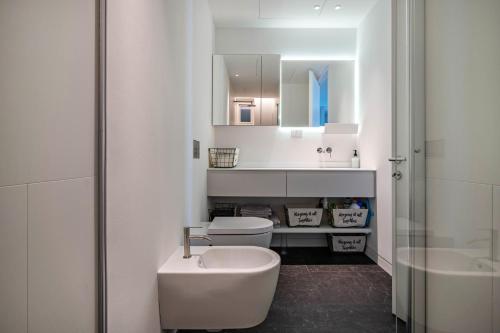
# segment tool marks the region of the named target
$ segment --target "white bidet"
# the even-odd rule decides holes
[[[192,247],[192,257],[188,259],[183,259],[183,248],[179,247],[176,251],[159,270],[158,275],[161,324],[163,329],[204,329],[208,330],[249,328],[257,325],[265,320],[274,296],[280,268],[280,256],[273,251],[265,248],[250,246],[217,246],[213,247]]]

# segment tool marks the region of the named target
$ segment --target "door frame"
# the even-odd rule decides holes
[[[96,117],[97,155],[96,199],[97,213],[97,286],[97,332],[102,333],[107,333],[108,322],[107,309],[107,231],[106,223],[107,221],[107,213],[106,198],[107,194],[106,177],[107,162],[106,155],[107,147],[106,124],[106,86],[107,82],[106,78],[107,52],[107,0],[96,0],[96,79],[97,113]]]
[[[393,172],[401,172],[404,178],[402,184],[393,179],[393,289],[393,313],[398,314],[396,299],[398,290],[397,279],[398,255],[397,251],[398,239],[398,227],[398,207],[404,210],[404,217],[408,222],[408,227],[404,235],[407,239],[410,266],[408,271],[407,290],[408,295],[406,309],[407,332],[425,332],[426,314],[426,279],[425,275],[412,268],[412,264],[417,260],[425,265],[425,251],[413,251],[417,248],[426,248],[425,169],[426,171],[425,152],[426,123],[425,113],[425,0],[392,0],[393,62],[393,106],[392,110],[393,118],[392,128],[393,134],[393,156],[405,157],[406,161],[393,164]]]

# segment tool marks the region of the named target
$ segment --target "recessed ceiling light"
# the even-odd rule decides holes
[[[239,77],[239,74],[236,74],[233,76],[238,77]]]
[[[313,6],[313,9],[317,11],[321,9],[321,6],[317,4]]]
[[[335,10],[337,10],[337,11],[343,8],[342,7],[340,4],[338,4],[335,6]]]

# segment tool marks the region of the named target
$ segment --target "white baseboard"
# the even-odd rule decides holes
[[[390,275],[392,276],[392,264],[384,258],[378,255],[378,254],[375,250],[370,247],[367,246],[365,253],[365,254]]]

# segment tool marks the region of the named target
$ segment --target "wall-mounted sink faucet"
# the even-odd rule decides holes
[[[206,240],[211,243],[209,244],[211,245],[212,240],[210,237],[203,235],[190,235],[190,229],[193,228],[201,228],[199,227],[184,227],[184,254],[182,258],[187,259],[192,257],[190,249],[190,241],[193,239]]]
[[[325,149],[321,148],[323,147],[318,147],[316,150],[318,154],[323,154],[321,153],[329,154],[331,159],[332,156],[333,150],[333,148],[332,147],[328,147]]]

